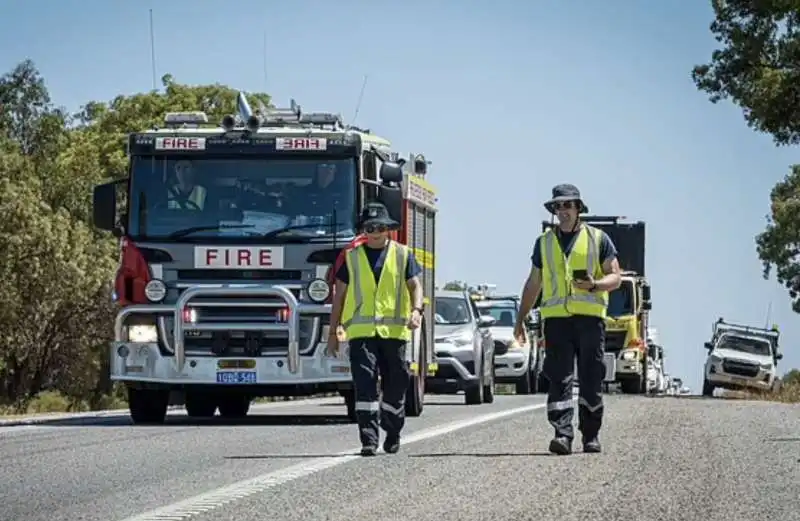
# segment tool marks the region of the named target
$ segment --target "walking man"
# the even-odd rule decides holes
[[[399,227],[399,223],[391,219],[385,206],[379,203],[368,203],[363,209],[359,225],[366,235],[366,242],[346,252],[344,264],[337,271],[328,342],[328,355],[338,354],[339,342],[336,330],[342,325],[349,342],[349,355],[355,390],[355,408],[362,446],[361,456],[371,456],[376,454],[379,441],[379,425],[387,432],[383,447],[386,453],[396,453],[400,446],[400,434],[405,422],[405,396],[411,378],[405,355],[407,342],[411,341],[411,330],[420,327],[423,308],[423,291],[418,277],[421,269],[411,250],[389,238],[389,231]],[[377,380],[380,371],[382,399],[379,403]]]
[[[548,420],[555,429],[555,436],[548,447],[551,452],[561,455],[571,454],[574,436],[572,396],[576,356],[580,386],[579,407],[579,429],[582,433],[583,451],[595,453],[602,451],[598,437],[603,417],[602,384],[605,372],[604,364],[605,320],[609,292],[619,288],[621,279],[616,247],[605,232],[580,222],[579,214],[589,213],[578,189],[569,183],[553,187],[552,198],[544,204],[545,208],[559,220],[558,226],[549,229],[537,238],[532,255],[532,268],[524,286],[514,334],[518,342],[524,343],[525,333],[524,317],[528,315],[541,290],[542,294],[540,309],[546,348],[543,371],[549,382],[547,405]]]

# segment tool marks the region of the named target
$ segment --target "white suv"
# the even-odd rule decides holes
[[[772,389],[777,375],[777,361],[782,358],[782,354],[773,351],[772,344],[764,337],[737,332],[724,332],[713,342],[706,342],[705,347],[709,352],[705,365],[703,389],[703,396],[712,396],[716,387],[731,390],[755,389],[768,391]]]

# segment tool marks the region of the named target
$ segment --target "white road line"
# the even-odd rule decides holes
[[[220,488],[144,513],[127,518],[121,521],[183,521],[195,516],[221,507],[278,486],[361,458],[353,453],[359,451],[361,447],[339,453],[334,456],[317,458],[307,462],[278,470]],[[403,438],[404,445],[448,434],[469,427],[533,410],[544,408],[546,404],[541,403],[482,415],[419,431]]]

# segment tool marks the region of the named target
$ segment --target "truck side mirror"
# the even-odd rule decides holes
[[[117,204],[116,189],[118,182],[111,182],[95,186],[93,193],[93,222],[94,226],[101,230],[112,231],[116,231],[116,208]]]
[[[389,214],[392,219],[399,223],[402,223],[402,209],[403,201],[401,188],[397,187],[380,186],[379,191],[378,200],[386,207]]]
[[[710,350],[714,349],[713,348],[713,344],[710,342],[705,342],[704,345],[705,349]]]
[[[403,179],[403,175],[402,164],[393,162],[383,162],[380,167],[379,174],[381,181],[385,183],[401,183]]]
[[[777,353],[775,356],[775,360],[781,360],[783,358],[783,354],[781,353]]]
[[[642,303],[642,309],[648,311],[652,309],[652,302],[650,301],[644,300]]]

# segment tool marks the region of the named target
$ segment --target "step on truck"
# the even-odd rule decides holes
[[[652,308],[650,286],[645,274],[645,225],[644,221],[628,222],[624,221],[625,217],[611,216],[581,216],[581,222],[606,232],[618,250],[618,259],[622,272],[622,283],[620,287],[609,294],[609,303],[606,321],[605,366],[606,370],[604,381],[606,385],[618,384],[624,394],[645,394],[648,390],[647,375],[648,359],[647,336],[650,312]],[[550,221],[542,221],[542,232],[557,225]],[[547,344],[544,338],[546,356]]]
[[[427,302],[433,302],[436,215],[435,190],[425,179],[429,164],[423,155],[411,154],[407,160],[391,150],[390,142],[364,129],[344,125],[338,113],[306,113],[293,101],[289,109],[266,108],[261,103],[254,113],[244,93],[238,93],[238,111],[213,125],[203,112],[166,114],[163,127],[132,133],[128,139],[129,177],[94,187],[93,214],[95,226],[119,237],[120,259],[113,296],[119,306],[110,353],[110,379],[126,384],[133,423],[163,423],[169,404],[184,404],[189,417],[245,417],[254,398],[340,393],[352,421],[356,413],[348,356],[325,356],[331,306],[330,270],[341,250],[356,236],[356,220],[363,202],[381,200],[402,227],[393,237],[413,249],[423,268],[421,277]],[[412,375],[405,409],[409,416],[418,416],[423,410],[425,373],[436,370],[432,360],[434,306],[427,304],[422,325],[406,348]]]

